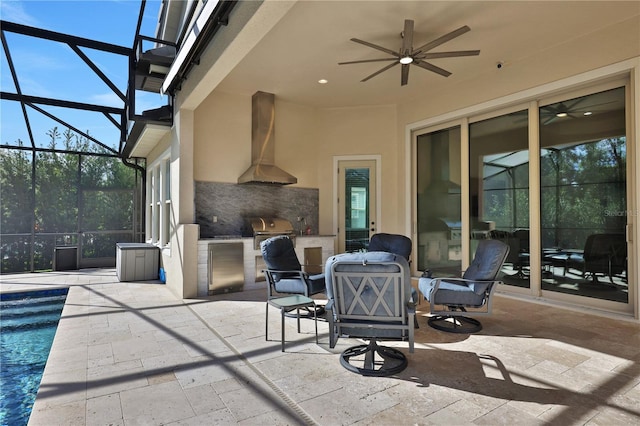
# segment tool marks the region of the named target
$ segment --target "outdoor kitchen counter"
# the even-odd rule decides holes
[[[254,250],[254,237],[228,236],[221,236],[199,239],[198,244],[197,274],[198,280],[198,296],[208,296],[208,254],[209,244],[224,244],[232,242],[242,242],[244,251],[244,290],[260,288],[266,288],[266,284],[260,271],[263,267],[262,258],[260,250]],[[305,263],[305,249],[316,248],[321,248],[322,263],[326,262],[329,257],[333,256],[335,249],[335,235],[296,235],[296,252],[301,263]]]

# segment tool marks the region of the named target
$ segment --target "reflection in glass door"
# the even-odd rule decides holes
[[[362,161],[338,161],[338,171],[340,179],[339,186],[340,193],[338,202],[339,214],[339,252],[349,252],[367,250],[370,237],[376,230],[376,162],[372,160],[364,160]]]
[[[541,219],[541,239],[543,250],[543,264],[547,273],[543,275],[542,289],[592,298],[628,303],[627,248],[625,233],[627,220],[625,93],[624,87],[609,90],[540,107]]]
[[[461,154],[460,150],[461,140],[460,126],[445,129],[417,136],[417,195],[417,269],[423,271],[429,269],[435,276],[459,276],[462,264],[461,227]]]
[[[469,177],[470,191],[471,257],[475,251],[478,240],[487,238],[500,239],[509,245],[510,249],[501,278],[505,284],[521,287],[529,288],[530,252],[529,183],[528,110],[523,110],[472,123],[469,127]]]

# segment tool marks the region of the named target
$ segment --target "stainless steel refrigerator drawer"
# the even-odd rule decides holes
[[[209,244],[208,251],[208,291],[209,295],[225,293],[242,291],[244,286],[244,267],[243,242],[216,242]]]

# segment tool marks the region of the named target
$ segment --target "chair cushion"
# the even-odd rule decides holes
[[[464,273],[463,278],[470,280],[491,281],[495,280],[503,264],[505,258],[509,249],[508,245],[498,240],[481,240],[475,254],[473,261]],[[480,295],[489,287],[490,283],[476,283],[473,290],[476,294]]]
[[[477,293],[473,287],[479,283],[474,283],[470,286],[464,283],[457,284],[445,281],[441,281],[434,302],[435,304],[452,305],[477,306],[482,306],[484,297],[484,292]],[[430,303],[435,285],[435,278],[420,278],[418,285],[420,291]]]
[[[302,269],[296,254],[292,241],[286,236],[276,236],[261,242],[260,246],[263,258],[268,269],[283,271],[301,271]],[[274,274],[276,282],[286,277]]]
[[[412,246],[412,240],[403,235],[397,234],[378,233],[372,236],[367,250],[372,252],[379,251],[398,254],[408,260],[411,254]]]
[[[407,260],[403,257],[390,252],[374,251],[368,252],[344,253],[330,257],[325,264],[326,294],[329,300],[333,300],[332,277],[332,273],[331,268],[334,263],[340,261],[353,262],[361,264],[365,262],[367,263],[384,262],[397,262],[401,264],[404,270],[404,281],[410,284],[410,269]],[[397,266],[393,265],[377,265],[373,264],[369,266],[369,272],[378,272],[397,271]],[[341,271],[361,271],[361,266],[355,265],[344,264],[339,266]],[[406,300],[410,300],[412,296],[411,291],[411,284],[404,287]]]
[[[276,281],[274,287],[277,292],[280,293],[305,294],[312,295],[325,292],[325,280],[323,274],[309,276],[306,280],[302,280],[298,274],[298,278],[291,278],[283,277]],[[308,294],[306,292],[308,288]]]
[[[325,278],[324,274],[315,274],[317,275],[312,275],[307,278],[307,284],[309,288],[309,295],[320,293],[324,293],[326,288]]]

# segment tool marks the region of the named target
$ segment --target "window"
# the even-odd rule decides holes
[[[148,170],[147,189],[148,212],[147,227],[147,240],[152,243],[163,247],[169,244],[172,230],[171,209],[171,160],[167,154],[159,160],[151,164]]]
[[[361,187],[351,187],[351,224],[352,228],[366,228],[367,226],[366,220],[367,196],[367,188]]]

